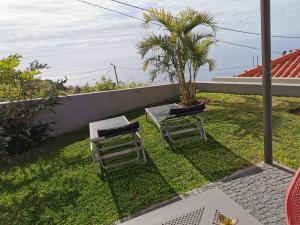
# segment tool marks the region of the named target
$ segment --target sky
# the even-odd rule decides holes
[[[137,51],[136,44],[150,31],[159,32],[158,28],[151,26],[147,31],[141,21],[117,14],[73,0],[0,0],[0,59],[16,53],[23,56],[22,64],[23,68],[30,62],[36,59],[43,63],[47,63],[50,68],[41,74],[41,78],[57,80],[66,76],[69,84],[74,85],[94,84],[103,74],[115,80],[112,63],[116,65],[119,79],[125,82],[149,82],[148,72],[141,70],[143,61]],[[153,7],[165,9],[175,13],[188,7],[201,11],[207,11],[213,15],[219,26],[260,33],[260,0],[191,0],[187,1],[181,0],[121,0],[124,2],[147,8]],[[210,80],[216,76],[232,76],[252,67],[252,58],[258,56],[260,61],[260,51],[234,46],[221,42],[211,48],[210,57],[215,59],[217,63],[217,70],[208,73],[206,66],[198,74],[198,80]],[[300,0],[271,0],[272,24],[272,35],[300,36]],[[217,31],[217,39],[260,48],[260,37],[221,30]],[[109,0],[86,0],[86,1],[126,13],[136,17],[142,18],[143,12],[139,10],[115,3]],[[288,39],[272,38],[272,50],[276,52],[300,48],[300,39]],[[168,82],[162,74],[153,84],[158,84]],[[281,55],[277,53],[272,55],[274,59]],[[236,69],[225,69],[233,67],[243,67]]]

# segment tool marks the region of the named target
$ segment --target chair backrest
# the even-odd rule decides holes
[[[296,173],[293,177],[291,182],[289,185],[285,200],[285,205],[286,221],[287,225],[299,225],[300,223],[300,168],[299,168]]]
[[[127,134],[134,133],[138,131],[139,127],[140,126],[138,120],[127,125],[119,127],[108,129],[102,130],[98,130],[98,136],[101,137],[108,138],[115,137],[121,135]]]

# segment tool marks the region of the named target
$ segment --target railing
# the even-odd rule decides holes
[[[215,82],[238,82],[255,83],[262,83],[262,77],[227,77],[221,76],[223,77],[214,77],[211,79]],[[272,77],[272,83],[275,84],[300,84],[300,78],[288,78]]]
[[[225,93],[238,94],[248,94],[261,95],[263,92],[263,88],[262,84],[254,82],[249,83],[245,82],[199,82],[198,84],[198,88],[200,91],[207,92]],[[294,83],[296,84],[288,84],[274,83],[272,86],[272,95],[275,96],[298,97],[300,97],[300,84]]]

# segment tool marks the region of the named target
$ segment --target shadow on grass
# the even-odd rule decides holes
[[[117,169],[106,172],[106,179],[111,191],[114,201],[117,210],[119,215],[119,218],[123,218],[136,212],[148,206],[158,203],[171,198],[178,195],[170,186],[164,178],[154,163],[147,154],[147,163],[141,162]]]
[[[224,104],[217,105],[222,107],[215,108],[208,112],[205,116],[207,119],[207,121],[211,121],[211,123],[220,124],[220,127],[224,125],[224,132],[226,132],[226,127],[228,124],[232,125],[236,128],[233,133],[236,137],[240,137],[242,138],[249,135],[262,141],[263,137],[263,112],[261,107],[254,106],[255,104],[248,107],[239,104],[235,105],[235,104],[230,105]],[[282,118],[279,114],[273,113],[272,117],[272,121],[273,129],[275,129],[283,124]]]
[[[0,213],[6,215],[7,222],[16,220],[15,224],[21,224],[52,223],[44,217],[48,209],[62,217],[67,215],[60,215],[60,209],[64,207],[77,207],[75,202],[79,195],[80,187],[76,186],[77,178],[74,171],[74,179],[67,179],[61,184],[45,193],[39,193],[35,184],[44,185],[42,181],[47,181],[57,175],[61,175],[60,171],[68,172],[76,167],[80,171],[84,165],[92,174],[92,163],[88,149],[88,127],[59,137],[50,139],[41,146],[39,150],[33,150],[23,155],[7,165],[4,169],[18,169],[22,179],[17,182],[14,177],[10,176],[0,180],[0,191],[13,193],[22,188],[28,190],[23,199],[13,198],[10,205],[0,206]],[[116,208],[120,218],[127,216],[139,210],[177,195],[175,191],[165,179],[149,156],[147,164],[141,162],[107,172],[107,182]],[[171,146],[174,152],[183,156],[209,181],[215,181],[240,169],[251,166],[250,162],[242,158],[242,152],[239,156],[209,135],[207,142],[197,140]],[[228,103],[212,101],[211,105],[216,107],[203,116],[205,120],[212,128],[224,125],[224,128],[218,128],[223,132],[227,132],[228,124],[233,125],[234,135],[241,138],[247,135],[251,135],[258,138],[262,138],[262,109],[256,105],[260,100],[254,98],[244,98],[251,103],[245,109],[245,103]],[[144,109],[140,109],[125,114],[129,120],[133,120],[144,114]],[[274,115],[275,121],[279,125],[282,121]],[[91,191],[96,187],[91,183]],[[63,154],[65,150],[68,154]]]
[[[260,111],[262,111],[263,107],[263,100],[262,96],[258,95],[241,95],[227,94],[223,94],[220,99],[216,100],[217,99],[212,99],[209,104],[213,106],[218,106],[236,108],[241,108],[256,109]],[[278,97],[273,96],[272,106],[272,110],[274,111],[287,112],[294,109],[299,108],[300,104],[300,98],[298,97]]]
[[[38,146],[26,152],[21,155],[17,155],[13,157],[7,157],[4,159],[0,160],[0,168],[10,169],[14,167],[18,167],[22,166],[26,167],[29,163],[30,164],[37,162],[41,160],[48,160],[54,158],[68,146],[73,144],[84,140],[89,137],[88,131],[88,127],[83,127],[74,131],[55,137],[51,137]],[[88,144],[86,147],[88,148]]]
[[[2,167],[4,171],[17,170],[13,172],[18,175],[18,181],[17,183],[15,177],[7,177],[3,178],[0,175],[0,188],[1,192],[13,193],[22,188],[28,186],[37,181],[42,182],[50,180],[57,172],[81,165],[85,165],[90,163],[90,158],[86,157],[87,151],[74,151],[74,154],[70,156],[57,156],[68,146],[81,141],[87,138],[86,127],[68,134],[49,139],[40,146],[39,149],[33,149],[23,154],[12,159]],[[88,149],[88,146],[84,142],[83,147]]]
[[[229,94],[227,95],[223,95],[222,98],[218,99],[213,99],[209,101],[209,105],[226,107],[237,108],[243,108],[247,107],[256,108],[262,108],[262,97],[258,95],[233,95]]]
[[[172,151],[185,157],[199,172],[201,174],[210,182],[215,181],[229,175],[238,170],[252,165],[251,163],[240,156],[236,154],[213,138],[213,137],[207,134],[208,140],[205,142],[196,138],[194,140],[185,142],[180,144],[173,144],[169,143]]]
[[[50,218],[45,217],[46,211],[48,215],[55,214],[61,214],[61,219],[63,219],[62,208],[71,207],[75,206],[76,199],[81,195],[76,189],[76,185],[71,185],[77,182],[75,178],[65,180],[64,183],[68,188],[61,189],[55,189],[49,192],[43,193],[40,192],[38,186],[28,186],[25,196],[20,200],[16,198],[12,198],[11,204],[4,205],[0,205],[0,214],[2,214],[2,219],[1,224],[53,224],[61,222],[59,221],[53,221],[53,218],[49,217]]]
[[[212,123],[217,124],[219,123],[219,127],[224,126],[224,132],[226,132],[226,126],[231,125],[231,127],[234,127],[233,135],[237,137],[244,137],[250,135],[255,138],[262,139],[263,135],[263,114],[261,111],[255,110],[244,109],[228,108],[224,109],[214,109],[208,112],[209,114],[207,117],[209,122],[211,121]]]
[[[45,161],[41,161],[35,158],[33,160],[32,166],[24,167],[29,161],[23,164],[14,172],[13,176],[0,176],[0,193],[4,196],[9,197],[9,201],[4,201],[5,203],[0,204],[0,216],[2,220],[0,224],[59,224],[66,219],[66,210],[70,209],[75,210],[79,208],[78,201],[82,194],[80,187],[83,185],[88,186],[82,177],[68,177],[77,173],[80,169],[90,165],[91,173],[92,171],[91,159],[79,151],[69,155],[61,155],[54,159],[52,157],[60,153],[60,148],[57,144],[57,149],[52,149],[49,160],[45,155],[41,156],[37,156],[40,160],[42,157]],[[63,178],[59,178],[65,174],[69,174]]]

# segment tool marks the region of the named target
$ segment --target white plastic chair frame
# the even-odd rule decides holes
[[[133,132],[135,133],[124,134],[116,136],[109,138],[104,138],[95,142],[91,142],[90,145],[91,153],[93,161],[93,164],[95,172],[97,172],[97,161],[99,161],[100,167],[101,168],[105,169],[109,169],[114,167],[118,167],[123,165],[137,161],[141,159],[141,153],[143,158],[145,162],[147,161],[143,145],[142,140],[138,132]],[[106,166],[105,164],[105,160],[110,158],[117,157],[123,155],[127,155],[133,152],[137,153],[136,154],[136,158],[131,160],[125,161],[120,163],[116,163]],[[123,137],[127,135],[128,137],[128,135],[132,137],[132,140],[116,145],[108,147],[103,147],[103,143],[107,141],[112,141],[116,139],[121,139],[119,138]],[[127,147],[127,148],[111,153],[107,153],[107,152],[116,150],[122,147]],[[106,153],[108,154],[103,154]]]

